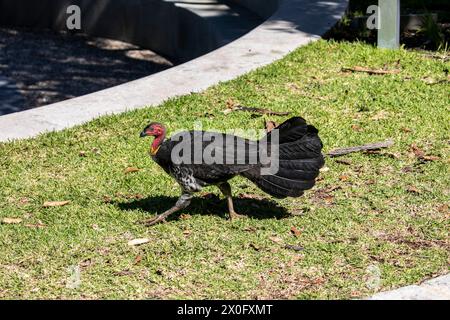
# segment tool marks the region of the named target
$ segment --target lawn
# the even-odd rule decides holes
[[[101,118],[69,130],[45,134],[33,139],[0,144],[0,269],[0,299],[65,299],[128,298],[149,299],[172,298],[273,298],[277,299],[362,298],[377,292],[419,282],[449,272],[449,147],[449,63],[429,56],[427,52],[385,51],[360,43],[340,43],[322,40],[297,50],[282,60],[232,81],[215,86],[203,92],[173,99],[159,106]],[[194,200],[191,206],[165,223],[148,228],[136,223],[170,207],[179,195],[178,186],[148,156],[150,139],[139,139],[140,132],[150,120],[165,123],[171,133],[179,129],[192,129],[195,120],[201,120],[205,129],[264,128],[264,120],[284,121],[287,117],[271,116],[256,117],[247,112],[222,112],[233,104],[285,111],[302,116],[319,129],[325,150],[392,139],[395,146],[378,152],[353,154],[338,158],[329,158],[316,186],[301,198],[275,201],[242,178],[232,180],[236,211],[249,217],[232,222],[228,221],[226,204],[216,187],[208,188]],[[364,72],[343,72],[341,68],[354,66],[400,71],[384,75],[370,75]],[[151,241],[140,246],[129,246],[128,241],[146,237]],[[63,206],[45,207],[47,201],[71,201]]]

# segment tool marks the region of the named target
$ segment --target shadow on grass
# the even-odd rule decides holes
[[[289,216],[289,212],[284,207],[280,206],[275,202],[267,199],[235,198],[233,199],[235,210],[240,214],[257,219],[280,219]],[[182,213],[193,215],[215,215],[228,219],[228,211],[226,201],[220,198],[216,195],[208,195],[208,197],[194,197],[189,207],[174,214],[167,219],[168,221],[177,219]],[[140,209],[145,211],[149,214],[149,218],[153,215],[159,214],[172,207],[178,199],[177,197],[161,196],[156,196],[143,199],[135,200],[128,202],[114,202],[122,210],[129,210],[131,211]]]

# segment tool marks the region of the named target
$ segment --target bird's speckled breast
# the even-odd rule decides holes
[[[177,181],[180,185],[184,191],[191,192],[196,192],[201,191],[202,187],[197,181],[193,175],[193,171],[190,169],[186,167],[182,166],[172,166],[170,172],[170,173]]]

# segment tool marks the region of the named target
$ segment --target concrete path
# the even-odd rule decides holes
[[[368,299],[371,300],[450,300],[450,274],[426,281],[419,285],[413,285],[400,288],[395,290],[379,293]]]
[[[22,105],[26,104],[23,97],[18,90],[17,86],[9,79],[1,75],[0,76],[0,115],[23,110]]]

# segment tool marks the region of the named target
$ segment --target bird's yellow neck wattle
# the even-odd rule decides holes
[[[159,151],[160,145],[156,146],[154,146],[152,145],[150,151],[150,153],[152,156],[157,155],[155,154]]]
[[[157,155],[156,154],[159,150],[161,145],[164,140],[165,136],[165,134],[161,134],[163,135],[156,136],[153,142],[152,143],[150,151],[151,156]]]

